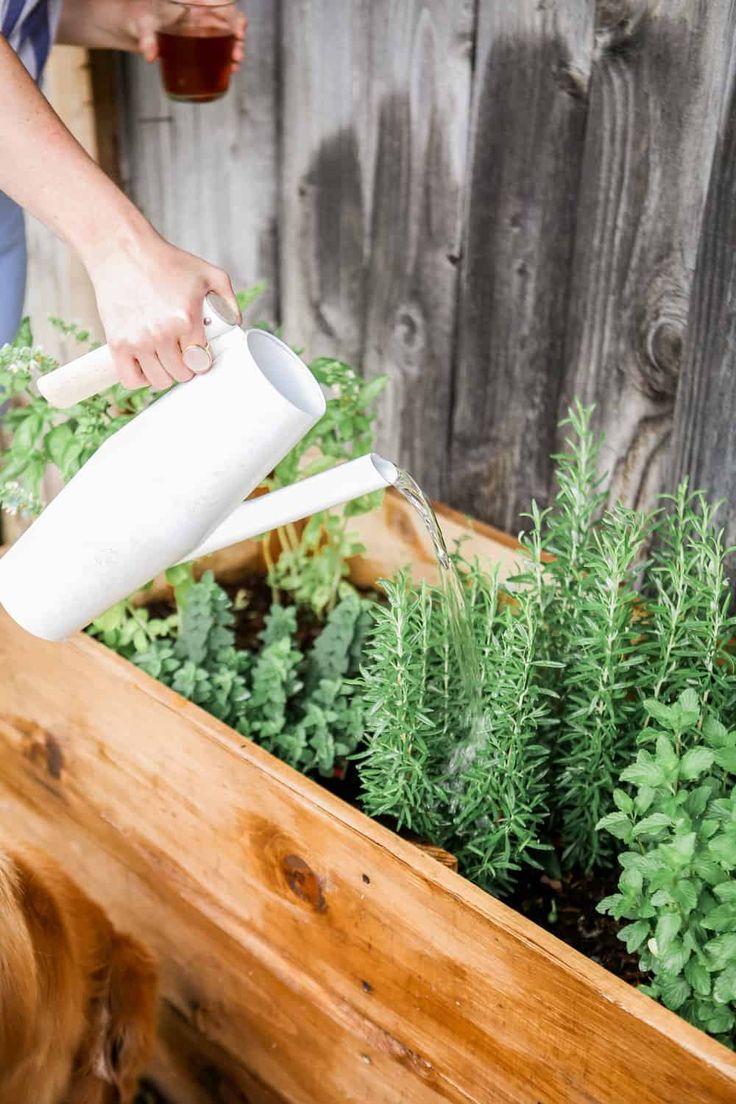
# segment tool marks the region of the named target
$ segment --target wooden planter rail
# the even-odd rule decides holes
[[[322,789],[84,635],[62,645],[37,642],[2,615],[0,630],[0,816],[5,826],[56,854],[120,924],[145,939],[158,956],[163,981],[160,1044],[152,1075],[177,1104],[400,1104],[628,1104],[724,1104],[736,1100],[736,1059],[731,1053],[436,861]],[[373,578],[411,560],[429,567],[422,535],[396,498],[388,495],[383,513],[364,522],[374,557],[361,569]],[[472,538],[477,550],[510,563],[513,543],[482,529]],[[241,564],[253,554],[251,545],[240,551]]]

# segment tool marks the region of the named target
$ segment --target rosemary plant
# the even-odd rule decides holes
[[[543,848],[549,814],[548,729],[552,722],[552,692],[545,687],[541,669],[550,663],[538,658],[546,589],[541,546],[541,514],[533,507],[534,528],[525,540],[530,554],[528,571],[517,579],[518,588],[499,605],[495,577],[490,577],[488,597],[481,581],[476,579],[476,604],[480,594],[487,624],[476,622],[483,636],[484,679],[483,688],[484,714],[477,733],[471,734],[473,754],[451,760],[457,769],[460,764],[453,831],[464,871],[475,881],[497,893],[510,887],[522,864],[539,865],[533,853]]]
[[[437,709],[438,686],[449,688],[449,681],[437,683],[433,676],[444,667],[443,679],[448,676],[446,645],[449,634],[445,629],[437,649],[432,626],[432,606],[440,601],[438,593],[426,586],[414,587],[405,573],[384,584],[389,604],[376,610],[376,623],[367,645],[362,672],[362,695],[366,713],[366,748],[360,759],[363,806],[373,816],[391,815],[398,825],[433,841],[445,838],[444,793],[436,778],[448,753],[452,699],[442,693],[442,709]]]
[[[586,559],[587,572],[577,599],[578,640],[576,650],[563,671],[561,681],[562,712],[558,747],[556,791],[561,818],[564,856],[568,863],[587,869],[610,859],[610,850],[594,827],[609,809],[616,781],[632,750],[631,719],[638,709],[639,664],[646,658],[635,650],[636,627],[633,618],[637,597],[633,585],[635,564],[646,534],[646,520],[640,515],[619,507],[605,514],[594,534]]]
[[[694,687],[704,707],[724,716],[733,709],[733,658],[727,647],[736,630],[736,620],[730,613],[731,595],[725,568],[726,558],[730,550],[724,546],[722,532],[714,523],[718,508],[709,505],[702,492],[689,493],[687,481],[683,481],[673,496],[662,496],[663,509],[648,574],[647,615],[642,624],[643,639],[638,648],[649,657],[647,697],[672,704],[687,687]]]

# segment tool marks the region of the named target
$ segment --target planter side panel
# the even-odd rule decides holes
[[[86,637],[58,646],[35,641],[3,616],[0,622],[0,811],[4,825],[57,853],[121,924],[149,941],[161,962],[164,1002],[158,1075],[183,1104],[243,1098],[262,1104],[275,1101],[394,1104],[398,1101],[575,1104],[643,1104],[680,1099],[722,1104],[736,1096],[736,1061],[728,1052],[443,867],[309,782]]]

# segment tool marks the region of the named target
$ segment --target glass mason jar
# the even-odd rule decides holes
[[[157,39],[163,87],[169,97],[178,101],[200,103],[210,102],[223,96],[228,91],[239,14],[236,0],[154,0]]]

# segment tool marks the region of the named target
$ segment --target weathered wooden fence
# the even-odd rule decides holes
[[[736,485],[736,195],[735,4],[728,0],[250,0],[247,60],[231,94],[218,104],[199,108],[172,104],[161,95],[156,70],[129,59],[120,70],[122,176],[145,213],[171,239],[225,265],[241,287],[266,278],[270,287],[257,312],[282,322],[286,336],[314,354],[340,354],[368,376],[387,371],[391,379],[381,410],[381,447],[404,462],[432,494],[509,530],[532,498],[547,499],[559,415],[574,394],[597,403],[614,494],[641,504],[689,470],[697,484],[731,498]]]

